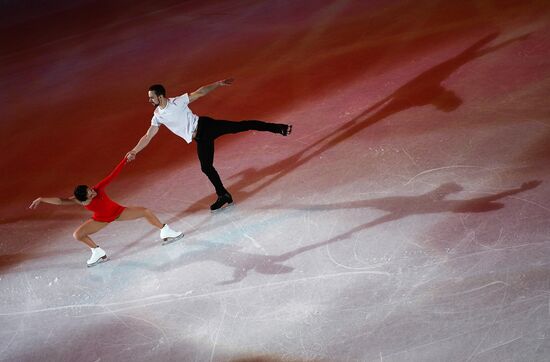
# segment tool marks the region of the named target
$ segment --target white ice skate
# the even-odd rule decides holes
[[[183,232],[175,231],[170,228],[168,224],[165,224],[163,228],[160,231],[160,236],[163,241],[162,245],[166,245],[176,241],[182,238],[183,238],[184,234]]]
[[[104,250],[99,247],[98,247],[91,249],[92,251],[92,255],[88,261],[87,262],[87,266],[90,267],[94,266],[106,260],[107,256]]]

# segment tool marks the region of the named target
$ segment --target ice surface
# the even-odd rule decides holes
[[[548,361],[550,357],[550,50],[549,4],[545,1],[510,2],[358,1],[228,1],[114,4],[40,5],[27,13],[23,4],[4,5],[20,15],[4,23],[5,54],[0,57],[3,143],[0,222],[0,361]],[[163,82],[174,96],[230,75],[236,79],[232,87],[219,89],[191,105],[196,113],[223,119],[259,119],[295,125],[291,137],[255,132],[226,136],[217,141],[215,164],[236,205],[213,215],[208,207],[215,199],[211,185],[200,171],[194,148],[164,129],[110,187],[109,195],[124,205],[145,205],[186,237],[163,247],[158,232],[142,220],[113,223],[92,237],[109,254],[109,261],[86,269],[89,250],[71,234],[90,215],[78,206],[26,208],[37,196],[68,196],[75,184],[97,182],[132,148],[150,124],[151,110],[145,94],[150,83]]]

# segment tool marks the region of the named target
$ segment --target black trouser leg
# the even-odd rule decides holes
[[[210,181],[214,186],[218,196],[223,195],[227,192],[223,185],[219,175],[213,165],[214,155],[214,139],[203,140],[197,141],[197,152],[201,167],[202,172],[207,175]]]
[[[255,120],[234,121],[220,120],[216,120],[209,117],[200,116],[198,123],[198,129],[196,138],[197,140],[204,139],[214,139],[225,134],[233,134],[251,130],[264,131],[275,133],[281,133],[281,129],[286,129],[287,125],[271,123]]]
[[[201,170],[206,174],[216,190],[217,195],[220,196],[228,192],[224,187],[218,173],[213,165],[214,157],[214,140],[219,137],[225,134],[231,134],[243,132],[251,130],[264,131],[275,133],[280,133],[282,129],[286,129],[287,125],[271,123],[255,120],[236,121],[216,120],[209,117],[199,116],[197,133],[195,139],[197,146],[197,151],[201,166]]]

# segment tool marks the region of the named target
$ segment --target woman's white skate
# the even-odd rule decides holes
[[[179,240],[183,238],[185,233],[181,232],[172,230],[166,223],[161,230],[160,232],[160,236],[162,240],[163,240],[162,245],[167,245]]]

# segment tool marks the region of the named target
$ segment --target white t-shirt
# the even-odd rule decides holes
[[[191,143],[193,132],[196,130],[199,117],[192,112],[188,106],[189,102],[189,95],[186,93],[178,97],[168,99],[166,107],[162,110],[159,106],[155,110],[150,125],[159,126],[163,124],[175,134],[184,139],[187,143]]]

